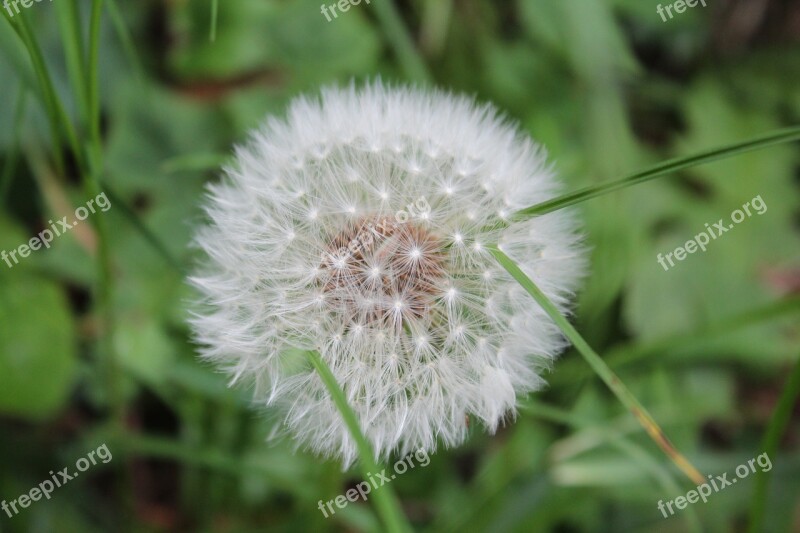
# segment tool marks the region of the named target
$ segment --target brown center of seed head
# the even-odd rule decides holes
[[[400,329],[408,318],[424,318],[434,302],[444,276],[446,255],[443,241],[412,221],[399,222],[392,216],[375,216],[362,218],[332,237],[321,263],[319,281],[329,308],[343,314],[348,321],[361,324],[391,323]]]

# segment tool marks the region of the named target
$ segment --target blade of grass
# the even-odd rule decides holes
[[[244,450],[238,453],[233,453],[215,448],[201,442],[195,442],[200,436],[191,434],[183,435],[180,440],[145,434],[129,434],[115,440],[113,433],[108,434],[109,446],[130,460],[136,457],[151,458],[172,461],[183,468],[181,480],[200,479],[200,469],[229,475],[237,482],[255,475],[262,476],[278,485],[297,482],[276,461],[263,459],[256,454],[248,453]],[[335,468],[330,468],[331,475],[337,482],[335,486],[338,491],[338,481],[340,477]],[[194,488],[190,483],[185,482],[180,485],[185,490]],[[189,500],[186,504],[190,506],[197,503],[197,499]],[[184,426],[183,433],[189,433]]]
[[[795,405],[800,395],[800,358],[796,363],[786,382],[764,436],[760,449],[773,461],[777,455],[779,442],[791,419]],[[749,516],[748,532],[753,533],[764,531],[763,524],[766,508],[769,481],[771,477],[772,469],[762,472],[756,477],[754,491]]]
[[[200,153],[174,157],[164,161],[160,170],[166,174],[171,174],[179,172],[204,171],[217,170],[231,160],[231,155],[208,153]]]
[[[454,4],[453,0],[441,0],[434,2],[428,2],[424,3],[420,35],[420,48],[424,50],[427,56],[437,57],[441,55],[447,41],[449,29],[453,13]]]
[[[61,152],[62,133],[73,151],[79,166],[83,167],[83,156],[74,130],[63,105],[57,95],[43,56],[25,15],[24,11],[20,13],[13,19],[3,10],[4,16],[21,41],[27,52],[36,76],[38,87],[41,92],[46,113],[51,132],[54,156],[59,174],[63,176],[66,168],[65,161]]]
[[[766,321],[784,315],[800,312],[800,296],[790,296],[769,304],[734,316],[716,323],[685,334],[668,337],[650,342],[645,345],[625,347],[613,350],[609,355],[609,361],[613,362],[615,366],[623,366],[643,357],[657,353],[663,353],[694,344],[709,338],[738,331],[746,327]]]
[[[382,470],[375,459],[372,448],[361,430],[357,416],[348,403],[344,393],[332,372],[319,353],[312,351],[306,352],[311,363],[320,376],[345,422],[359,452],[361,469],[365,480],[372,474]],[[379,513],[387,529],[392,532],[399,533],[409,532],[411,529],[390,486],[384,486],[375,492],[373,497]]]
[[[101,123],[99,77],[99,56],[101,20],[104,2],[100,0],[93,0],[90,19],[89,34],[88,59],[86,67],[86,77],[88,81],[88,87],[86,92],[90,138],[94,150],[92,155],[95,159],[95,170],[99,170],[99,158],[102,150],[101,143]],[[99,190],[99,180],[97,174],[92,172],[95,185]]]
[[[124,18],[117,4],[116,0],[109,0],[106,4],[107,11],[129,63],[133,68],[136,78],[140,81],[144,80],[144,69],[135,47],[134,42],[128,29]]]
[[[70,196],[68,191],[69,187],[54,171],[48,160],[46,152],[39,144],[35,138],[30,138],[23,146],[23,152],[33,179],[36,184],[44,206],[49,210],[49,218],[55,219],[73,214],[78,205]],[[92,225],[77,225],[72,231],[72,235],[80,247],[92,258],[96,258],[97,252],[97,234]]]
[[[662,450],[686,475],[690,479],[698,485],[706,480],[692,464],[677,450],[645,408],[601,358],[580,335],[558,309],[521,269],[514,262],[496,246],[488,246],[489,250],[498,262],[534,299],[562,331],[567,338],[617,397],[636,418],[654,441]]]
[[[621,179],[587,187],[521,210],[512,215],[516,219],[524,219],[549,213],[623,188],[641,183],[685,169],[771,146],[800,140],[800,126],[775,131],[743,142],[712,149],[689,156],[671,159],[644,170],[625,177]]]
[[[179,463],[195,465],[224,472],[239,477],[243,477],[258,471],[271,477],[275,472],[266,467],[262,461],[243,461],[241,457],[228,455],[215,449],[204,449],[197,446],[174,440],[145,435],[128,435],[117,444],[124,454],[174,460]]]
[[[94,222],[98,237],[98,273],[97,292],[98,312],[103,325],[100,344],[100,348],[104,353],[102,358],[104,362],[107,385],[108,400],[114,417],[120,429],[124,426],[124,399],[121,393],[121,377],[114,353],[113,338],[116,324],[113,300],[113,284],[109,229],[105,217],[94,217]],[[88,150],[89,164],[83,173],[83,183],[87,196],[95,198],[103,193],[100,184],[102,169],[102,142],[100,136],[99,72],[100,25],[103,5],[103,0],[92,0],[87,57],[84,74],[87,81],[85,92],[81,97],[85,99],[86,120],[89,132]]]
[[[39,45],[31,28],[24,11],[17,15],[19,22],[19,34],[29,52],[31,61],[43,92],[51,103],[51,107],[48,110],[48,117],[55,122],[55,128],[63,130],[64,139],[72,151],[78,165],[82,170],[86,168],[85,158],[75,130],[63,104],[56,90]],[[57,145],[55,150],[57,157],[63,159]]]
[[[432,83],[432,77],[402,19],[393,0],[381,0],[371,4],[378,20],[384,31],[393,49],[402,68],[410,79],[419,83],[428,85]]]
[[[0,174],[0,201],[5,201],[8,192],[10,188],[17,165],[19,157],[20,134],[25,116],[27,99],[27,95],[24,83],[20,82],[14,109],[13,130],[12,136],[14,140],[3,166],[2,174]]]
[[[90,133],[87,145],[88,160],[78,144],[78,139],[67,115],[60,111],[59,119],[67,134],[78,164],[85,195],[93,199],[101,195],[100,178],[102,171],[102,149],[100,135],[99,90],[99,73],[100,21],[102,12],[103,0],[92,0],[87,57],[83,58],[84,48],[81,38],[82,33],[77,8],[75,4],[62,15],[62,28],[68,64],[73,72],[75,97],[79,101],[82,119]],[[104,217],[96,217],[92,220],[97,233],[98,247],[97,261],[98,277],[96,292],[98,312],[102,322],[100,340],[107,390],[107,399],[117,420],[122,424],[124,404],[119,383],[119,377],[113,352],[113,333],[114,325],[113,314],[112,271],[108,228]],[[45,92],[51,92],[59,108],[63,111],[63,107],[55,94],[52,83],[43,61],[35,41],[32,37],[27,40],[34,65],[40,64]],[[23,33],[27,31],[24,19],[21,24]]]
[[[800,312],[800,296],[790,296],[768,304],[693,330],[686,333],[668,336],[641,344],[625,344],[618,347],[614,347],[607,353],[606,358],[609,366],[616,369],[635,363],[650,356],[661,354],[667,355],[684,347],[691,346],[704,341],[727,334],[733,333],[775,318]],[[570,368],[570,363],[566,363],[553,378],[552,382],[573,381],[587,376],[591,371],[582,366],[580,370]]]
[[[140,234],[155,250],[164,260],[168,265],[185,277],[186,273],[180,262],[170,253],[168,249],[160,240],[142,221],[139,217],[110,186],[108,183],[103,183],[103,188],[106,192],[108,197],[113,204]]]
[[[26,88],[34,94],[41,102],[44,106],[44,98],[40,91],[36,76],[32,68],[27,51],[15,26],[9,22],[13,31],[11,32],[0,31],[0,51],[2,51],[4,59],[13,67],[14,72],[24,84]]]
[[[89,115],[85,96],[88,92],[84,54],[80,16],[77,0],[65,0],[56,4],[56,8],[61,32],[61,41],[65,56],[67,71],[77,105],[79,117],[85,121]],[[88,127],[84,121],[83,126]]]
[[[114,340],[117,323],[114,301],[114,283],[110,233],[106,217],[99,216],[93,219],[98,238],[98,252],[97,261],[98,279],[96,287],[97,311],[102,328],[98,340],[98,355],[105,375],[112,426],[120,436],[126,433],[126,405],[122,387],[123,374],[115,352]],[[83,180],[84,188],[91,197],[96,198],[102,194],[101,181],[104,167],[101,125],[99,62],[102,17],[104,0],[92,0],[88,32],[87,57],[84,65],[87,84],[84,94],[78,96],[86,101],[83,108],[87,114],[85,118],[89,132],[87,146],[88,168],[84,167]],[[135,498],[131,489],[131,472],[125,463],[119,463],[118,468],[117,486],[124,512],[131,512],[134,507]]]
[[[520,409],[539,418],[570,426],[575,429],[596,431],[601,435],[613,446],[622,452],[628,455],[650,472],[668,494],[679,494],[683,491],[673,477],[671,473],[636,444],[622,437],[617,433],[574,414],[529,399]],[[699,519],[694,509],[690,507],[687,511],[686,518],[690,531],[699,533],[702,529]]]
[[[218,0],[211,0],[211,11],[210,38],[210,42],[215,42],[216,38],[217,31],[218,15]]]

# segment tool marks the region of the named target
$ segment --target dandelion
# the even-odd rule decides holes
[[[319,376],[303,353],[315,349],[335,375],[377,456],[456,446],[465,441],[470,420],[480,422],[490,433],[515,413],[516,397],[542,388],[543,374],[566,343],[552,321],[494,260],[488,246],[497,243],[565,313],[584,266],[584,255],[574,221],[563,211],[524,221],[514,221],[514,211],[553,198],[559,187],[542,149],[490,107],[452,94],[374,84],[362,88],[326,89],[319,98],[298,98],[290,104],[286,120],[272,118],[240,148],[222,183],[211,185],[206,210],[211,222],[199,231],[196,240],[206,255],[192,280],[203,296],[203,305],[191,322],[204,357],[231,374],[231,383],[244,381],[254,385],[256,403],[276,409],[283,419],[278,427],[294,437],[298,445],[349,465],[358,457],[356,447]],[[420,198],[428,209],[420,213]]]

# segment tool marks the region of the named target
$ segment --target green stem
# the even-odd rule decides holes
[[[124,424],[124,400],[121,394],[121,379],[113,348],[113,341],[115,326],[113,295],[112,265],[110,247],[110,237],[106,219],[101,216],[93,219],[98,238],[98,248],[97,265],[98,271],[97,292],[98,314],[102,319],[102,326],[99,356],[104,363],[108,400],[113,416],[120,429]],[[102,152],[102,142],[100,133],[99,74],[99,56],[101,21],[103,0],[92,0],[89,30],[88,57],[85,63],[85,76],[88,81],[83,96],[85,103],[84,107],[89,114],[86,118],[89,130],[88,153],[88,168],[83,169],[83,183],[86,194],[94,199],[102,193],[100,178],[103,171]]]
[[[210,37],[210,41],[213,42],[216,40],[217,29],[218,17],[218,6],[219,8],[218,0],[212,0],[211,5],[211,10]]]
[[[795,364],[784,387],[763,439],[761,449],[773,462],[777,455],[779,442],[792,416],[793,410],[800,394],[800,359]],[[771,477],[772,468],[768,471],[763,471],[756,478],[753,498],[750,510],[748,532],[755,533],[765,530],[762,524],[766,508],[769,481]]]
[[[432,77],[401,17],[393,0],[379,0],[371,4],[380,23],[406,75],[412,80],[424,85],[431,85]]]
[[[344,393],[332,372],[318,352],[310,351],[306,353],[330,394],[346,425],[355,443],[360,455],[360,466],[365,480],[371,475],[382,471],[374,457],[372,448],[361,430],[356,414],[348,403]],[[388,530],[394,533],[400,533],[412,531],[390,486],[385,485],[373,493],[373,498],[380,514]]]
[[[684,157],[672,159],[618,180],[587,187],[521,210],[514,214],[514,219],[524,219],[545,214],[554,211],[633,185],[641,183],[684,169],[779,144],[800,140],[800,126],[778,130],[750,140]]]
[[[562,331],[578,351],[617,397],[637,419],[653,440],[676,465],[694,482],[699,485],[706,481],[703,476],[673,445],[653,418],[623,383],[581,336],[548,298],[518,266],[496,246],[489,246],[489,250],[498,262],[534,299]]]

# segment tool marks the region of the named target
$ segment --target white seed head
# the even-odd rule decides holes
[[[357,458],[356,448],[323,383],[302,352],[316,349],[334,373],[375,451],[384,459],[391,453],[458,445],[466,438],[468,416],[494,432],[507,415],[514,415],[517,396],[542,388],[541,374],[564,347],[564,340],[550,319],[494,260],[487,246],[496,242],[564,312],[584,268],[584,255],[574,221],[563,211],[516,223],[507,214],[552,198],[559,188],[540,148],[489,106],[442,92],[387,87],[378,82],[362,88],[326,89],[319,98],[298,98],[291,103],[286,120],[271,119],[236,151],[236,160],[221,183],[211,186],[206,210],[211,222],[199,231],[196,239],[206,256],[192,278],[204,301],[191,322],[205,358],[224,368],[233,378],[254,384],[256,402],[279,410],[285,429],[300,445],[349,465]]]

